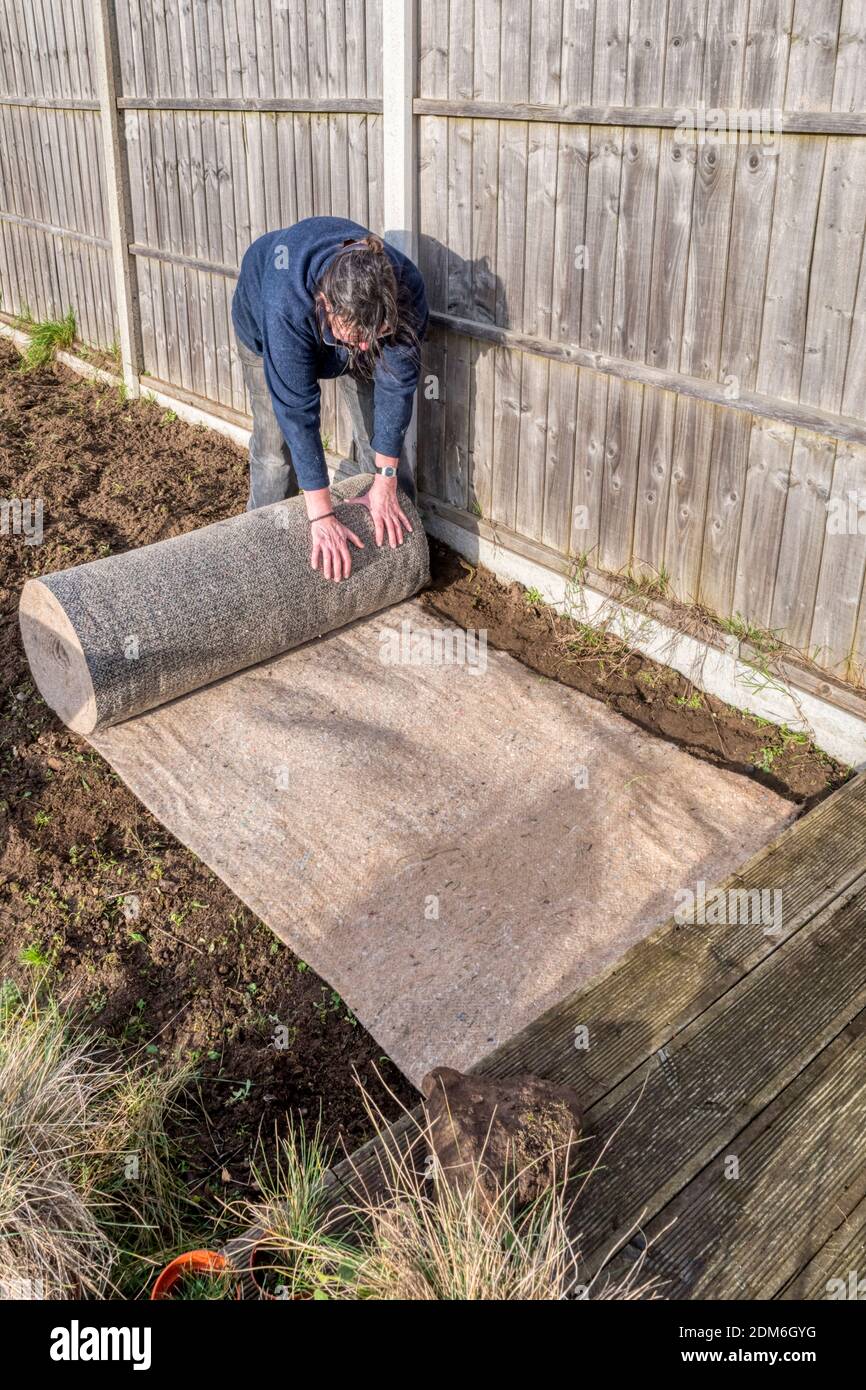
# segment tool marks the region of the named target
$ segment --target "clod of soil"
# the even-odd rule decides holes
[[[528,1074],[499,1079],[462,1073],[452,1068],[438,1066],[424,1077],[421,1084],[427,1121],[428,1146],[437,1159],[437,1172],[448,1186],[467,1193],[477,1190],[493,1203],[505,1191],[518,1207],[533,1202],[557,1183],[561,1184],[576,1158],[582,1126],[576,1094],[568,1088]]]

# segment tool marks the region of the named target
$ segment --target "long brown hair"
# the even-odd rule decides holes
[[[347,243],[331,258],[317,284],[315,296],[320,329],[327,314],[341,319],[358,339],[369,344],[365,350],[345,343],[349,356],[348,369],[366,377],[372,377],[385,345],[405,346],[420,356],[418,329],[406,293],[398,281],[391,261],[385,251],[382,239],[368,232],[361,240]]]

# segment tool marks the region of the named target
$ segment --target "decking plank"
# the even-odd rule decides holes
[[[780,1292],[777,1297],[783,1300],[817,1300],[849,1298],[853,1296],[852,1285],[862,1279],[866,1270],[866,1197],[848,1214],[821,1248]],[[843,1281],[842,1289],[834,1281]]]
[[[866,1014],[862,1013],[833,1045],[825,1049],[785,1092],[735,1140],[740,1177],[726,1177],[721,1161],[707,1167],[647,1227],[646,1273],[666,1281],[661,1296],[671,1299],[770,1299],[782,1290],[808,1259],[819,1252],[866,1193],[865,1135],[866,1131]],[[818,1280],[812,1279],[813,1298]]]
[[[580,1221],[583,1254],[591,1263],[596,1252],[613,1247],[641,1221],[649,1221],[710,1163],[718,1179],[736,1136],[809,1066],[866,1006],[866,872],[842,900],[835,901],[762,962],[700,1018],[587,1113],[585,1124],[589,1138],[580,1158],[583,1169],[599,1160],[604,1166],[590,1179]]]

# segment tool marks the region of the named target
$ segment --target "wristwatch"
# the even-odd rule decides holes
[[[391,465],[382,467],[375,466],[374,471],[378,476],[387,477],[394,477],[397,475],[398,469]]]

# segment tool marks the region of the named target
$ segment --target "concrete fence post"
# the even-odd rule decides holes
[[[117,105],[119,81],[119,54],[114,0],[92,0],[96,43],[95,60],[101,120],[112,272],[118,322],[122,375],[129,395],[137,397],[140,393],[141,353],[136,269],[128,248],[132,241],[129,187],[129,170],[122,127]]]
[[[416,64],[416,0],[382,0],[383,178],[383,218],[385,239],[412,259],[417,259],[417,162],[413,108]],[[417,478],[417,404],[405,438],[404,449],[413,472]]]

